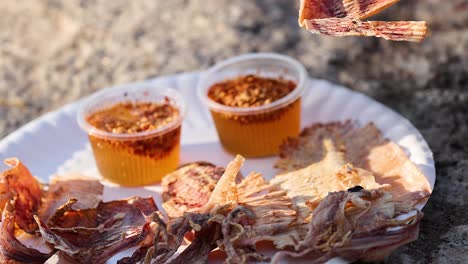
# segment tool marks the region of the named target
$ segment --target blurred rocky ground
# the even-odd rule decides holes
[[[373,38],[338,38],[313,35],[297,27],[297,1],[273,0],[158,0],[126,1],[122,0],[104,1],[19,0],[0,1],[0,138],[40,115],[106,86],[169,74],[206,68],[216,62],[242,53],[260,51],[278,52],[295,57],[306,65],[311,76],[322,78],[342,84],[371,96],[403,114],[420,130],[429,143],[435,155],[438,181],[432,197],[425,209],[419,240],[396,251],[386,262],[390,263],[465,263],[468,259],[468,211],[466,206],[468,198],[468,85],[468,0],[405,0],[374,19],[427,20],[432,33],[422,44],[390,42]]]

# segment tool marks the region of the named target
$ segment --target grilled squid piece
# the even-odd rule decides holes
[[[78,201],[72,199],[57,210],[55,214],[50,218],[47,224],[41,221],[39,217],[35,216],[37,222],[42,236],[46,241],[78,263],[103,263],[115,254],[121,251],[136,245],[146,239],[151,233],[150,225],[152,221],[150,215],[158,211],[153,198],[140,198],[136,197],[126,200],[122,200],[107,202],[100,202],[96,208],[77,210],[73,209],[73,205]]]
[[[272,184],[278,185],[281,189],[286,191],[288,195],[292,200],[296,209],[299,213],[298,217],[300,222],[304,223],[310,221],[311,214],[315,207],[329,192],[345,190],[354,186],[360,185],[367,189],[386,188],[388,185],[382,185],[377,183],[374,176],[368,171],[355,167],[346,161],[344,151],[329,138],[326,138],[316,143],[324,146],[320,159],[316,162],[312,162],[303,168],[277,175],[271,181]]]
[[[0,211],[3,210],[1,222],[0,245],[0,263],[43,263],[55,250],[46,246],[45,239],[39,236],[39,229],[34,217],[40,218],[44,222],[48,222],[49,218],[56,213],[56,210],[71,197],[80,199],[75,208],[78,209],[83,209],[97,206],[101,198],[103,187],[97,180],[83,177],[78,175],[59,177],[54,178],[48,186],[40,184],[36,178],[32,176],[29,170],[16,158],[11,158],[4,161],[10,168],[0,174]]]
[[[425,38],[427,31],[427,24],[423,21],[362,21],[365,19],[378,13],[399,1],[400,0],[305,0],[301,0],[301,4],[299,16],[299,25],[316,34],[323,34],[335,36],[367,36],[380,37],[388,40],[420,42]]]
[[[367,190],[357,187],[347,191],[333,192],[323,199],[313,212],[313,217],[310,223],[308,232],[304,240],[299,243],[299,251],[283,251],[276,253],[271,263],[278,263],[283,257],[288,256],[298,258],[306,258],[309,263],[323,263],[335,257],[341,257],[350,261],[364,260],[369,261],[377,261],[382,260],[398,247],[417,239],[419,231],[419,224],[423,215],[419,210],[414,210],[413,214],[405,215],[407,206],[402,206],[394,202],[391,194],[382,190]],[[414,195],[424,200],[430,193],[419,193]]]
[[[163,220],[158,217],[154,221],[158,224],[152,230],[154,239],[152,243],[146,244],[135,251],[131,257],[126,257],[116,262],[120,264],[155,263],[174,264],[179,264],[188,263],[199,264],[206,263],[210,252],[217,246],[216,241],[221,237],[220,226],[215,222],[211,222],[211,214],[206,214],[186,213],[182,216],[171,220],[166,224]],[[175,256],[176,251],[178,250],[184,240],[184,236],[188,233],[194,231],[194,238],[188,247],[187,247],[179,254]]]
[[[54,215],[57,209],[64,204],[66,204],[70,198],[75,198],[77,202],[73,205],[74,209],[87,209],[96,207],[102,199],[102,196],[104,187],[100,182],[100,181],[94,178],[90,178],[77,174],[72,175],[56,176],[51,178],[50,183],[44,195],[41,206],[38,212],[38,215],[41,220],[47,223],[50,217]]]
[[[11,199],[15,199],[14,208],[15,220],[20,229],[24,230],[26,232],[33,234],[37,231],[37,226],[33,218],[33,214],[37,214],[41,205],[42,191],[42,186],[32,175],[28,169],[16,158],[11,158],[3,161],[11,168],[1,173],[0,178],[0,190],[2,190],[1,197],[0,212]]]
[[[224,168],[216,166],[208,162],[194,162],[196,163],[186,164],[175,171],[165,176],[162,181],[163,193],[163,207],[170,218],[174,218],[183,216],[184,212],[192,212],[204,206],[208,201],[219,180],[224,172]]]
[[[225,171],[219,180],[208,201],[204,206],[197,210],[197,212],[202,213],[207,213],[213,210],[215,210],[220,206],[228,206],[230,209],[236,206],[238,201],[238,197],[236,180],[241,168],[245,162],[245,158],[239,155],[237,155],[227,166]]]
[[[18,221],[17,220],[18,214],[15,213],[15,201],[11,200],[6,204],[2,214],[0,229],[1,229],[0,238],[0,263],[43,263],[51,256],[53,252],[49,250],[49,252],[43,252],[25,245],[18,239],[17,234],[23,232],[23,231],[18,232],[15,225]]]
[[[379,129],[372,123],[361,126],[351,121],[316,124],[306,128],[302,131],[299,137],[290,139],[281,146],[280,158],[276,163],[276,167],[285,172],[290,173],[312,166],[311,164],[322,163],[329,155],[330,150],[324,142],[332,142],[334,149],[342,153],[343,161],[354,165],[354,167],[371,173],[378,184],[390,186],[388,190],[392,195],[395,201],[404,202],[414,199],[413,193],[423,192],[430,193],[432,189],[426,177],[418,167],[410,159],[403,149],[395,143],[383,137]],[[375,187],[359,184],[355,181],[353,182],[370,190]]]

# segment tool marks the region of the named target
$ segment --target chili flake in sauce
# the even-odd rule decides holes
[[[232,79],[226,80],[215,84],[210,87],[208,91],[208,97],[212,100],[223,105],[233,107],[255,107],[269,104],[284,97],[296,88],[296,83],[290,80],[279,78],[270,78],[253,75],[247,75]]]
[[[87,117],[87,122],[98,129],[108,132],[118,134],[132,134],[156,129],[169,123],[176,119],[179,115],[179,110],[168,103],[140,102],[135,103],[129,102],[124,103],[119,103],[113,106],[96,112]]]

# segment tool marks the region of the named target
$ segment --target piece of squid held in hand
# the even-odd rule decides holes
[[[427,33],[427,23],[424,21],[362,21],[386,9],[400,0],[301,0],[299,15],[299,25],[316,34],[322,34],[334,36],[365,36],[380,37],[386,40],[420,42],[424,39]]]

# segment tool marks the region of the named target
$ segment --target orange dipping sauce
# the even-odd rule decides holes
[[[98,168],[103,177],[113,182],[126,186],[138,186],[159,182],[163,176],[172,171],[178,166],[180,153],[180,141],[181,125],[166,130],[162,133],[150,134],[143,137],[139,136],[131,137],[135,134],[159,129],[170,124],[180,116],[179,109],[168,103],[136,102],[122,102],[89,114],[86,118],[87,122],[96,129],[115,134],[116,137],[100,137],[88,134]],[[120,135],[127,135],[124,137],[117,137]]]
[[[240,114],[226,111],[218,111],[210,109],[220,140],[224,148],[229,152],[235,154],[240,154],[247,157],[256,157],[267,156],[277,154],[281,143],[287,138],[297,136],[300,130],[300,97],[290,103],[283,105],[279,108],[259,112],[255,111]],[[296,87],[296,83],[292,81],[281,78],[270,78],[253,75],[248,75],[216,83],[209,88],[207,96],[210,100],[228,107],[243,108],[247,108],[267,106],[283,98],[292,92]]]

